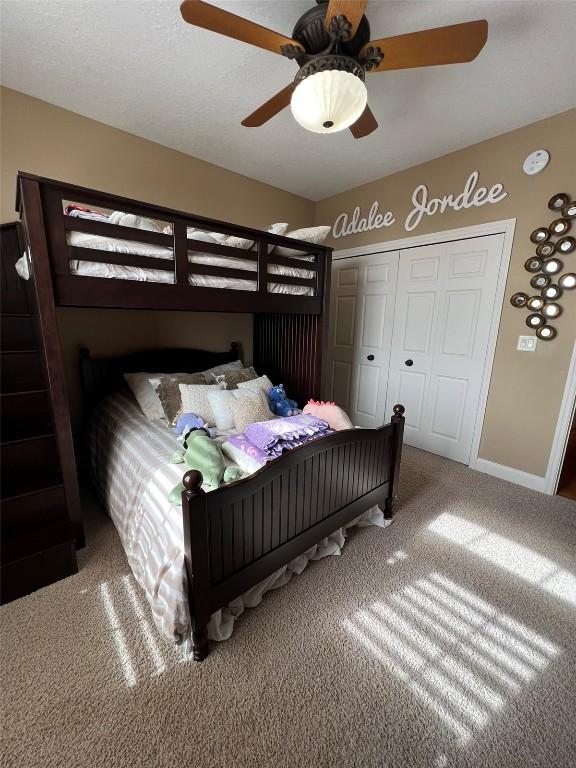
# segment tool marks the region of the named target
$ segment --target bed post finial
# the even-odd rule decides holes
[[[189,498],[205,492],[202,489],[203,477],[200,471],[192,469],[186,472],[183,477],[182,481],[184,488],[184,492]]]
[[[393,412],[395,416],[403,418],[405,411],[405,407],[401,404],[395,404],[393,408]]]

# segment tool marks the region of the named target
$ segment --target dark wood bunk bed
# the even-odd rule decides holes
[[[323,360],[327,344],[331,254],[329,248],[19,172],[17,202],[37,296],[60,455],[67,472],[65,487],[71,519],[76,523],[81,541],[80,507],[74,451],[57,328],[56,306],[253,313],[254,317],[254,366],[279,382],[300,402],[321,396]],[[195,469],[184,474],[182,504],[185,556],[194,658],[202,661],[208,653],[207,625],[212,614],[342,526],[378,504],[389,519],[397,489],[404,422],[402,406],[397,405],[390,423],[378,428],[340,431],[288,452],[249,477],[207,493],[201,489],[202,477]],[[195,350],[153,350],[113,359],[93,359],[85,352],[82,361],[83,381],[90,405],[120,388],[124,371],[195,372],[239,357],[234,344],[228,352],[213,353]],[[169,234],[67,216],[63,211],[69,202],[107,210],[118,210],[168,224]],[[72,272],[71,259],[172,273],[167,283],[87,276]],[[170,259],[70,245],[69,231],[173,249]],[[189,236],[189,227],[250,239],[254,244],[250,250],[199,241]],[[213,254],[255,263],[255,271],[189,262],[189,253]],[[252,290],[194,286],[188,282],[195,275],[253,281]],[[314,277],[278,274],[277,266],[308,270]],[[308,296],[272,292],[272,285],[305,289]],[[292,248],[308,258],[274,254],[275,247]]]

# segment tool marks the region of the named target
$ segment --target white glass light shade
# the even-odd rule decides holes
[[[354,124],[362,114],[367,104],[367,90],[362,80],[352,73],[338,70],[325,70],[309,76],[300,82],[294,90],[291,100],[291,108],[293,116],[300,125],[308,130],[318,133],[330,133],[340,131]]]

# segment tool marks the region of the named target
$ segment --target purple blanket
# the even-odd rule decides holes
[[[245,435],[251,443],[268,457],[276,457],[281,455],[285,450],[289,450],[315,439],[329,434],[333,432],[327,422],[312,415],[303,414],[299,415],[255,423],[248,426],[245,430]]]
[[[227,438],[228,442],[247,455],[253,458],[262,466],[273,458],[273,457],[266,454],[253,444],[243,433],[239,435],[232,435]]]

